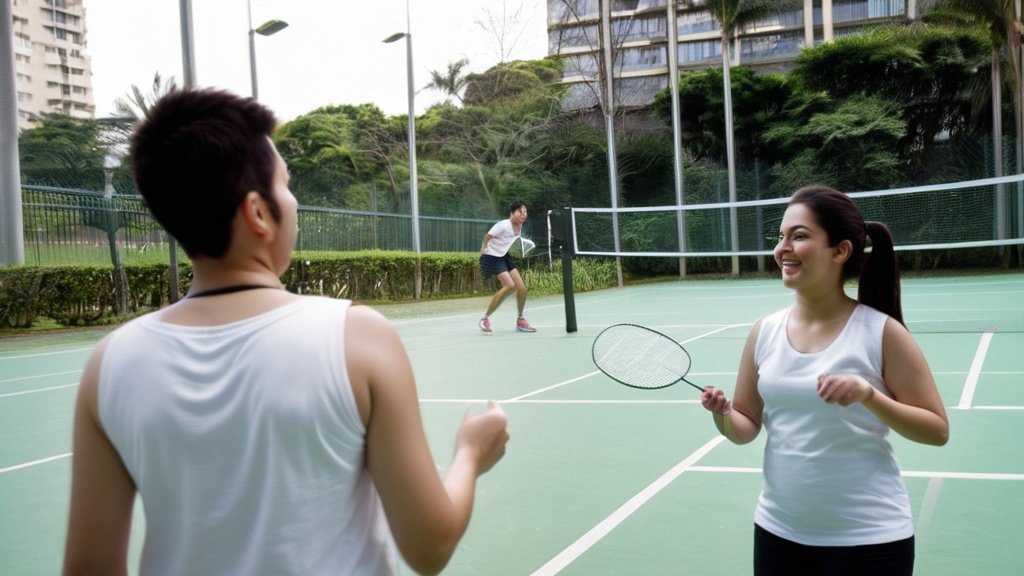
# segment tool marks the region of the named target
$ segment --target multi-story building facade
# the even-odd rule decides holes
[[[563,82],[571,84],[566,106],[573,108],[589,108],[597,105],[601,91],[594,88],[603,82],[602,4],[610,2],[608,45],[612,45],[615,106],[643,106],[651,103],[656,93],[668,86],[671,10],[675,11],[675,33],[679,71],[721,66],[721,32],[718,24],[705,8],[706,0],[548,0],[548,22],[549,54],[564,56]],[[803,5],[742,27],[730,44],[731,64],[783,70],[797,57],[802,49],[874,26],[915,20],[928,0],[803,0]]]
[[[16,75],[15,82],[20,130],[25,130],[44,113],[59,113],[78,118],[92,118],[95,110],[91,80],[92,75],[90,59],[86,52],[86,34],[85,11],[82,0],[12,0],[13,18],[13,47]]]

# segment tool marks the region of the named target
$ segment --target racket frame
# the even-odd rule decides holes
[[[597,359],[596,348],[598,343],[604,334],[610,330],[626,327],[639,329],[653,334],[674,344],[685,355],[688,360],[692,360],[692,358],[684,346],[674,339],[654,329],[641,325],[633,323],[617,323],[604,328],[595,339],[591,348],[592,360],[597,368],[604,374],[613,380],[621,384],[632,388],[644,390],[654,390],[663,389],[672,386],[681,381],[686,383],[703,393],[704,388],[697,385],[689,381],[685,377],[689,370],[672,382],[657,386],[640,386],[624,381],[610,373],[605,369]]]

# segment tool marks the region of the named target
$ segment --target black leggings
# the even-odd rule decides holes
[[[914,536],[898,541],[872,545],[850,546],[811,546],[799,544],[779,537],[755,525],[754,548],[754,576],[908,576],[913,575],[914,555]]]

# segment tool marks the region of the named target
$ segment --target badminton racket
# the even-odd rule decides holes
[[[647,389],[665,388],[682,380],[702,392],[703,388],[685,379],[691,365],[690,355],[679,343],[664,334],[643,326],[632,324],[617,324],[604,329],[593,342],[592,353],[594,363],[603,373],[620,383],[634,388]]]
[[[526,257],[525,256],[535,248],[535,243],[529,239],[519,236],[517,240],[516,244],[518,244],[522,256]]]

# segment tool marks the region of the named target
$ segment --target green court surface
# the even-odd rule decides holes
[[[441,474],[450,459],[456,427],[467,405],[499,400],[509,416],[511,437],[506,458],[480,480],[473,520],[445,575],[646,575],[650,574],[739,575],[751,573],[753,510],[759,489],[763,436],[747,446],[734,446],[718,436],[694,389],[682,383],[659,391],[632,390],[598,373],[591,360],[590,344],[603,327],[622,321],[650,326],[682,342],[693,357],[689,381],[732,389],[739,354],[749,327],[760,316],[788,305],[793,295],[776,280],[684,280],[575,295],[578,331],[567,334],[562,297],[530,298],[526,314],[538,333],[515,333],[515,306],[511,298],[492,318],[494,334],[483,336],[475,325],[489,298],[377,306],[394,323],[404,341],[415,370],[428,437]],[[951,438],[945,447],[924,446],[893,437],[911,496],[917,531],[917,574],[928,576],[1021,574],[1016,554],[1024,542],[1024,359],[1024,275],[1018,274],[903,279],[904,316],[933,369],[950,418]],[[50,575],[59,573],[68,505],[72,409],[81,367],[102,330],[72,340],[25,338],[0,339],[0,575]],[[145,519],[138,513],[133,531],[131,573],[136,573]]]

